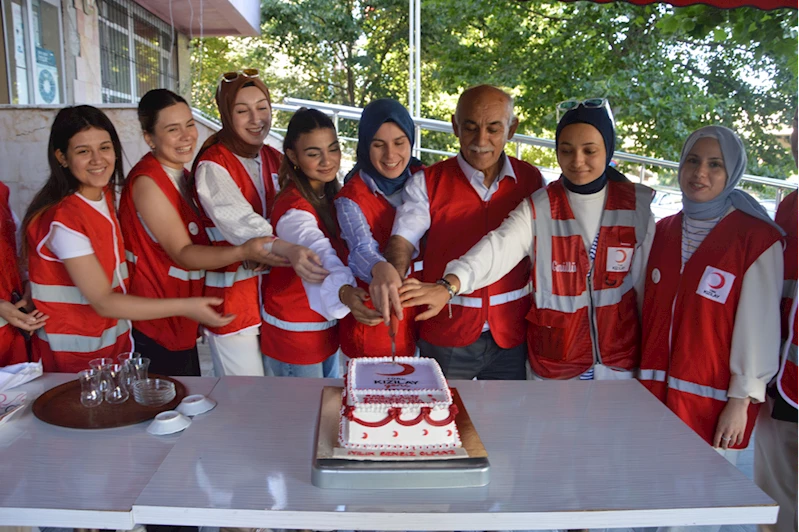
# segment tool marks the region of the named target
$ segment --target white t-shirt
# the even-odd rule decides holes
[[[68,259],[94,254],[93,248],[89,238],[82,234],[65,227],[58,223],[54,223],[51,233],[46,245],[58,259],[62,261]],[[105,197],[103,197],[99,200],[90,200],[84,197],[83,199],[91,206],[106,217],[110,217],[110,212]]]

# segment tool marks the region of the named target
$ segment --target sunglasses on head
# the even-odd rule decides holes
[[[248,78],[259,78],[259,70],[254,68],[249,68],[236,71],[225,72],[221,76],[219,82],[220,86],[223,82],[227,83],[232,82],[239,78],[240,76]]]
[[[590,98],[582,100],[571,99],[562,101],[557,104],[557,120],[559,122],[562,115],[569,111],[577,108],[580,106],[587,108],[604,108],[606,111],[615,129],[615,122],[613,114],[608,101],[606,98]]]

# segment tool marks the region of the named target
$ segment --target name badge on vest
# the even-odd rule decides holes
[[[618,247],[608,247],[607,249],[606,272],[628,272],[630,269],[634,248]]]
[[[696,292],[698,295],[725,305],[736,277],[734,274],[709,266],[707,266],[703,274]]]

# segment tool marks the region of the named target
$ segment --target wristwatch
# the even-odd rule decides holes
[[[440,285],[446,288],[449,293],[450,297],[450,301],[456,295],[456,291],[452,284],[445,279],[443,278],[442,278],[438,280],[434,283]]]

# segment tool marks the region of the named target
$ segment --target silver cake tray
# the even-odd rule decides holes
[[[380,461],[333,458],[333,450],[338,447],[338,432],[343,388],[327,386],[322,391],[319,421],[317,427],[315,453],[312,466],[312,484],[320,488],[349,489],[401,489],[479,487],[489,484],[490,467],[487,453],[472,423],[456,389],[452,389],[453,399],[459,411],[455,421],[466,453],[466,457],[441,460],[402,460]]]

